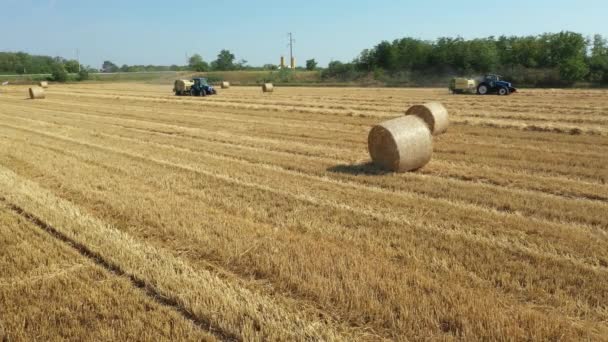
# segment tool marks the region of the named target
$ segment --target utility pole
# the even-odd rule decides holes
[[[293,48],[295,41],[293,38],[293,34],[290,32],[289,34],[288,32],[289,39],[289,43],[288,45],[290,49],[290,66],[293,66],[294,68],[295,70],[295,65],[292,65],[294,60],[293,53]]]
[[[76,49],[76,57],[78,64],[78,71],[80,74],[81,68],[81,66],[79,56],[79,49]]]
[[[290,62],[293,58],[293,46],[294,42],[295,42],[293,38],[293,34],[290,32],[289,34],[288,32],[289,38],[290,56]]]

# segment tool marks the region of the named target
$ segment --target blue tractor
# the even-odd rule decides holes
[[[195,83],[191,86],[190,92],[192,96],[200,96],[213,95],[217,94],[217,93],[213,86],[209,85],[206,78],[194,78],[191,80]]]
[[[482,81],[478,84],[477,89],[477,94],[482,95],[492,94],[505,95],[509,95],[517,91],[517,89],[513,87],[511,83],[504,81],[500,80],[501,76],[497,75],[486,75]]]
[[[174,91],[176,95],[181,96],[185,95],[198,96],[216,95],[217,93],[213,86],[209,85],[206,78],[194,78],[190,81],[186,80],[176,80],[174,86]]]

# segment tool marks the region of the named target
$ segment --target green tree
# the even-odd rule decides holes
[[[391,70],[395,69],[396,65],[396,51],[391,43],[387,41],[383,41],[375,47],[374,60],[375,58],[375,66],[387,70]]]
[[[212,69],[220,71],[224,71],[233,70],[235,69],[235,65],[234,63],[236,56],[228,50],[221,50],[217,57],[217,58],[212,64]]]
[[[312,71],[316,69],[318,64],[316,60],[314,58],[306,61],[306,70]]]
[[[201,55],[199,54],[193,54],[188,60],[188,65],[193,71],[195,67],[200,64],[203,63],[203,59]]]
[[[195,70],[193,71],[201,72],[208,71],[209,69],[209,65],[203,60],[202,56],[198,54],[195,54],[189,58],[188,62],[188,66],[190,70]]]
[[[243,70],[249,67],[247,65],[248,61],[247,60],[241,59],[235,64],[234,68],[238,70]]]
[[[499,62],[499,58],[496,44],[492,37],[487,39],[477,39],[473,40],[468,43],[468,49],[470,53],[468,55],[470,59],[467,62],[474,71],[485,73],[490,72],[498,66]]]
[[[64,66],[67,72],[70,73],[78,73],[79,71],[79,62],[75,60],[69,60],[65,62],[64,61]]]
[[[589,59],[589,67],[590,71],[589,76],[590,81],[600,83],[608,83],[608,41],[598,34],[594,36],[593,42],[593,46],[591,50],[591,55]]]
[[[419,40],[411,38],[402,38],[404,39],[397,40],[393,42],[396,56],[395,64],[395,68],[402,71],[423,70],[429,67],[428,59],[429,59],[432,49],[432,44],[429,42]]]
[[[112,73],[117,72],[119,71],[119,67],[115,64],[110,61],[104,61],[101,68],[102,72],[107,73]]]
[[[55,82],[66,82],[68,79],[68,74],[63,64],[61,63],[55,63],[52,68],[52,74],[51,72],[52,77]]]
[[[564,61],[560,62],[559,69],[561,79],[568,84],[572,84],[577,81],[583,80],[585,76],[589,73],[589,69],[583,58],[572,57]]]
[[[560,66],[560,64],[566,61],[574,59],[585,59],[588,44],[587,40],[580,34],[572,32],[561,32],[559,33],[550,35],[546,35],[548,43],[545,50],[548,51],[550,58],[550,63],[554,66]]]

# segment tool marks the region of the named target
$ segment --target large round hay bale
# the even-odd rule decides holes
[[[48,88],[48,82],[46,81],[40,81],[38,85],[40,86],[38,87],[47,88]]]
[[[45,92],[43,88],[39,87],[31,87],[33,88],[29,88],[29,94],[31,99],[44,99],[45,97]]]
[[[226,81],[223,81],[221,84],[221,88],[223,89],[227,89],[230,88],[230,83]]]
[[[411,115],[397,118],[382,123],[373,127],[369,134],[368,141],[368,146],[369,152],[374,164],[388,171],[403,172],[419,169],[425,165],[430,161],[432,154],[432,135],[430,130],[424,120],[416,116]]]
[[[274,87],[272,83],[265,83],[262,88],[263,92],[272,92],[274,91]]]
[[[431,131],[433,135],[439,135],[447,131],[449,124],[449,118],[448,113],[446,109],[441,103],[437,102],[431,102],[421,105],[417,105],[413,106],[407,110],[406,115],[414,115],[419,117],[423,119],[427,124]]]

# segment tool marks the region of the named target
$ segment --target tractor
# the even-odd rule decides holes
[[[175,95],[180,96],[188,95],[195,96],[199,96],[214,95],[218,93],[213,86],[209,85],[206,78],[194,78],[191,80],[176,80],[174,85],[174,89]]]
[[[493,94],[497,94],[502,96],[511,94],[517,91],[517,89],[513,87],[511,83],[504,81],[500,80],[501,76],[497,75],[486,75],[482,81],[478,84],[477,89],[477,94],[482,95]]]
[[[486,95],[489,94],[508,95],[517,91],[517,89],[513,87],[511,83],[500,80],[501,76],[491,74],[485,76],[480,82],[472,79],[460,78],[453,78],[450,83],[449,88],[452,93],[457,94],[463,94],[467,93],[472,94]]]

